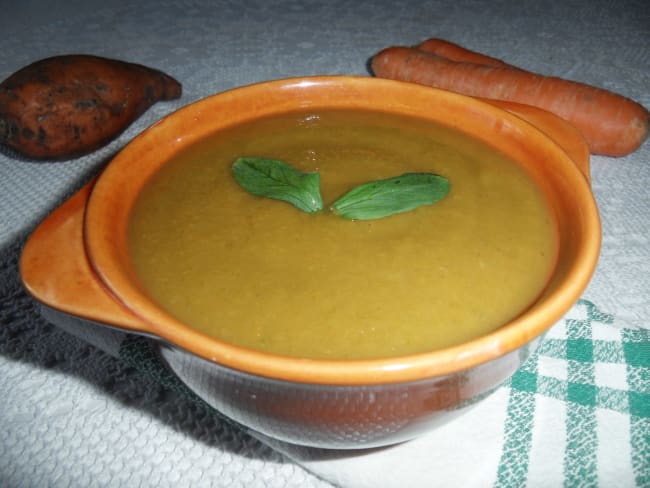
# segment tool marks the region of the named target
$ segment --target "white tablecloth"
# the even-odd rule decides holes
[[[236,2],[197,0],[119,1],[69,0],[62,5],[36,0],[5,2],[0,10],[0,80],[34,60],[58,54],[87,53],[127,60],[162,69],[182,82],[185,92],[180,100],[156,104],[110,145],[84,158],[58,163],[23,162],[0,153],[0,248],[3,256],[0,327],[0,486],[24,487],[61,486],[251,486],[324,487],[334,483],[343,486],[414,486],[418,480],[442,486],[517,486],[520,482],[535,486],[580,480],[567,458],[552,452],[546,462],[529,466],[525,475],[504,472],[504,454],[491,449],[491,439],[504,437],[504,425],[497,422],[478,434],[466,473],[441,469],[447,461],[439,452],[429,458],[421,452],[432,448],[431,439],[414,442],[396,454],[320,455],[261,441],[219,420],[130,366],[39,320],[30,302],[16,287],[15,257],[27,232],[62,200],[97,171],[138,132],[174,109],[210,94],[239,85],[288,76],[319,74],[367,74],[367,58],[386,46],[414,44],[429,37],[442,37],[537,72],[570,78],[615,90],[650,107],[650,10],[645,2],[569,1],[564,2],[452,0],[422,2],[281,0]],[[602,214],[603,248],[597,271],[575,314],[595,308],[610,318],[606,325],[629,328],[650,326],[650,141],[626,158],[592,157],[593,190]],[[622,487],[650,483],[648,462],[624,460],[624,454],[604,460],[605,446],[594,455],[598,466],[582,486],[607,485],[617,479]],[[604,406],[599,418],[610,420],[607,439],[629,438],[629,426]],[[648,370],[641,364],[640,394],[650,394]],[[638,453],[648,453],[649,422],[641,415],[646,434]],[[508,401],[507,390],[487,400],[496,405]],[[436,436],[463,434],[462,423]],[[379,480],[368,473],[385,471]],[[541,402],[538,409],[553,408]],[[609,375],[604,382],[616,383]]]

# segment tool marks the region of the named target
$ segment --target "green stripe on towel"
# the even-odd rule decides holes
[[[537,354],[533,354],[512,377],[510,381],[511,386],[504,429],[504,439],[501,456],[498,467],[495,488],[516,488],[526,485],[532,440],[532,435],[535,413],[535,396],[537,389]]]
[[[588,306],[586,320],[566,320],[566,342],[567,376],[568,384],[566,400],[567,404],[566,427],[566,446],[564,458],[565,487],[584,486],[597,486],[597,454],[598,441],[597,436],[596,397],[595,374],[593,362],[593,347],[591,339],[592,312],[593,308]]]
[[[630,434],[632,449],[632,466],[637,486],[650,486],[650,330],[624,330],[622,334],[623,346],[627,363],[627,382],[637,387],[629,391],[630,415],[631,419]]]

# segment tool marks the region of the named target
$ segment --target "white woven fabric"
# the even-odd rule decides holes
[[[253,82],[289,76],[319,74],[365,74],[368,57],[388,45],[413,44],[429,37],[442,37],[534,71],[575,79],[617,91],[650,107],[650,11],[642,1],[542,2],[506,0],[487,4],[479,0],[442,0],[426,2],[280,0],[237,2],[197,0],[118,1],[74,0],[55,7],[49,1],[4,2],[0,16],[0,80],[31,61],[57,54],[81,52],[122,59],[162,69],[181,81],[185,92],[180,100],[155,105],[109,146],[81,159],[55,163],[28,163],[0,153],[0,248],[3,252],[0,328],[0,486],[25,487],[165,486],[352,487],[413,486],[517,486],[515,480],[531,486],[555,486],[577,479],[572,448],[566,441],[575,405],[549,393],[555,383],[547,378],[570,382],[570,363],[549,353],[533,364],[549,389],[535,395],[535,425],[508,432],[508,407],[515,391],[523,396],[527,389],[507,386],[462,419],[412,443],[372,453],[320,453],[256,439],[219,421],[133,368],[45,323],[16,285],[15,257],[24,234],[107,162],[110,157],[140,131],[174,109],[218,91]],[[581,320],[589,303],[611,318],[611,323],[590,323],[590,333],[609,335],[614,327],[650,327],[650,141],[626,158],[592,157],[593,190],[603,217],[603,248],[596,274],[571,318]],[[606,398],[585,416],[593,416],[600,444],[590,446],[585,486],[634,486],[650,479],[649,465],[634,464],[629,413]],[[629,386],[625,361],[594,364],[595,386],[619,391]],[[518,432],[528,444],[526,470],[523,478],[514,459],[501,449]],[[646,375],[635,386],[650,394]],[[553,330],[562,333],[567,325],[561,323]]]

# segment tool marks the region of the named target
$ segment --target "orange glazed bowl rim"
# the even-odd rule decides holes
[[[594,272],[600,248],[600,222],[596,205],[588,181],[565,152],[552,139],[523,119],[483,101],[449,92],[414,84],[368,77],[342,76],[313,76],[275,80],[244,86],[213,95],[188,105],[159,121],[130,142],[109,164],[96,183],[87,203],[84,226],[84,243],[92,269],[112,295],[125,307],[145,323],[144,331],[199,357],[246,373],[281,380],[313,384],[358,385],[406,382],[453,374],[488,362],[520,348],[542,334],[563,316],[579,298]],[[562,266],[562,275],[537,302],[516,318],[492,332],[459,345],[429,352],[390,358],[355,360],[307,359],[283,356],[240,347],[206,335],[184,324],[160,308],[141,287],[130,263],[126,236],[129,214],[140,190],[157,169],[179,151],[221,129],[263,116],[306,108],[320,109],[335,108],[366,109],[423,117],[461,130],[525,159],[541,158],[550,191],[557,195],[557,217],[561,229],[560,256],[565,245],[572,257]],[[489,140],[491,130],[506,136]]]

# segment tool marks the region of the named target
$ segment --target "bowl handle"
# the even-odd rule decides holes
[[[589,183],[591,182],[590,175],[590,154],[588,146],[584,138],[577,128],[562,118],[550,112],[533,106],[512,102],[490,99],[481,99],[481,100],[507,111],[525,120],[547,135],[559,145],[571,159]]]
[[[151,334],[149,324],[131,312],[116,300],[95,274],[90,265],[85,252],[83,241],[83,221],[87,199],[96,180],[93,179],[45,219],[35,230],[26,243],[20,258],[20,272],[23,283],[29,293],[40,302],[51,308],[71,315],[135,332]]]

